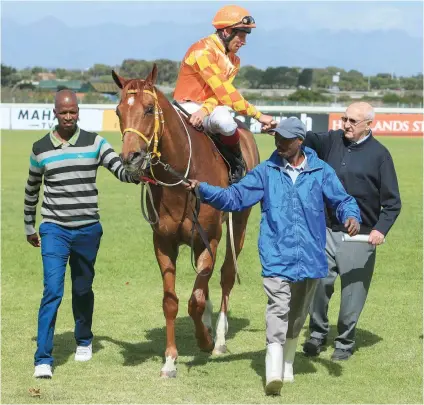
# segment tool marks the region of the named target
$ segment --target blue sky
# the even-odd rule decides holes
[[[2,37],[1,42],[2,62],[15,67],[40,66],[52,68],[58,67],[84,69],[96,63],[119,65],[127,58],[151,60],[163,58],[174,60],[180,60],[191,43],[213,32],[211,21],[217,10],[225,4],[237,3],[247,8],[256,21],[257,27],[248,39],[248,45],[240,51],[243,66],[250,64],[263,69],[272,66],[289,66],[321,68],[328,66],[336,66],[347,70],[355,69],[367,74],[387,72],[403,75],[411,75],[423,71],[423,1],[417,1],[240,1],[234,0],[218,1],[13,1],[1,0]]]
[[[255,18],[258,24],[258,29],[269,30],[283,26],[308,31],[325,28],[334,30],[345,29],[358,30],[364,32],[371,30],[399,29],[415,37],[423,37],[423,3],[419,1],[413,2],[377,1],[373,2],[363,1],[350,2],[346,1],[246,1],[242,2],[234,1],[247,8]],[[156,22],[164,24],[168,21],[177,21],[187,24],[202,23],[209,24],[212,17],[218,8],[229,2],[215,1],[148,1],[93,1],[89,2],[75,1],[2,1],[2,19],[8,19],[21,24],[28,24],[49,16],[53,16],[70,26],[83,26],[112,22],[131,26]]]

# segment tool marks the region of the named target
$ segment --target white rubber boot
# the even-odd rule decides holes
[[[293,339],[286,339],[283,350],[284,354],[283,377],[283,381],[292,383],[294,382],[294,378],[293,365],[296,352],[297,343],[298,341],[298,337]]]
[[[272,343],[267,345],[266,360],[266,384],[265,391],[266,395],[280,395],[281,388],[283,383],[282,381],[283,361],[283,349],[280,343]]]

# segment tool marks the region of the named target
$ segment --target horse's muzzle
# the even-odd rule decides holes
[[[142,151],[130,152],[125,158],[121,152],[120,157],[123,163],[125,169],[130,172],[134,172],[142,170],[147,157],[147,155],[145,151],[141,150]]]

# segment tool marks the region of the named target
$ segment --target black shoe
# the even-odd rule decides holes
[[[231,169],[231,176],[230,183],[232,184],[236,183],[242,179],[244,175],[244,166],[241,164],[237,164],[239,165],[234,165]]]
[[[232,146],[228,148],[231,154],[228,160],[231,168],[231,176],[230,180],[231,184],[236,183],[245,175],[246,169],[245,163],[242,154],[240,147],[240,143],[236,143],[238,144]]]
[[[333,353],[331,357],[331,360],[335,361],[339,361],[348,360],[351,356],[354,353],[350,350],[346,349],[336,348]]]
[[[303,352],[304,352],[306,356],[318,356],[321,351],[322,347],[326,345],[327,341],[326,338],[322,339],[312,337],[305,341],[305,342],[303,346]]]

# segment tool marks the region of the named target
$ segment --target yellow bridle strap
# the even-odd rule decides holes
[[[121,139],[123,140],[124,135],[128,132],[132,132],[138,135],[147,145],[149,147],[152,141],[154,142],[153,148],[152,155],[159,158],[161,154],[158,152],[159,134],[159,130],[162,123],[162,131],[164,122],[163,118],[163,114],[158,102],[157,96],[155,91],[143,90],[144,93],[150,94],[154,98],[155,102],[154,109],[155,118],[153,136],[149,141],[144,134],[137,130],[133,128],[126,128],[122,133]],[[133,94],[138,92],[138,90],[128,90],[127,94]]]
[[[122,139],[122,141],[125,134],[125,133],[130,132],[136,133],[139,137],[141,137],[143,141],[145,141],[147,145],[150,145],[151,140],[149,141],[145,135],[139,131],[133,128],[126,128],[123,132],[121,137]]]

